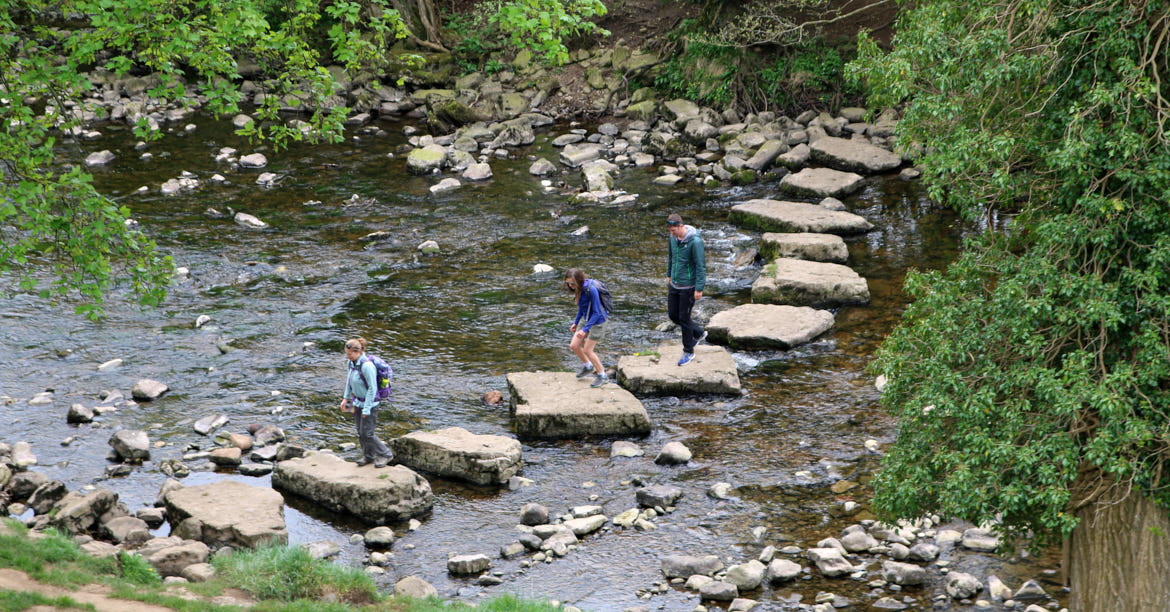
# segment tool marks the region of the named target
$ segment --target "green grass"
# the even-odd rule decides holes
[[[379,599],[377,588],[372,579],[360,570],[314,559],[307,550],[299,547],[278,546],[264,548],[216,557],[213,562],[218,578],[238,586],[259,599],[272,599],[284,601],[330,597],[342,601],[359,604],[371,603]]]
[[[92,605],[79,603],[66,596],[56,597],[49,597],[35,593],[20,591],[21,592],[0,590],[0,612],[20,612],[36,606],[47,606],[59,609],[72,609],[94,611],[95,609]]]

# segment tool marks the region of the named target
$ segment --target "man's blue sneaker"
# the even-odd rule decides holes
[[[678,366],[682,366],[690,362],[694,357],[694,352],[684,352],[682,356],[678,362]]]
[[[709,333],[705,330],[703,334],[696,339],[696,344],[703,342],[707,339]]]

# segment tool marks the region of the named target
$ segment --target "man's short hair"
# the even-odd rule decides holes
[[[668,226],[675,226],[682,225],[683,221],[680,215],[676,213],[673,213],[668,216],[667,221]]]

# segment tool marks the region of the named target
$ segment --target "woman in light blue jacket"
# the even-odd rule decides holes
[[[597,343],[603,340],[608,330],[606,323],[608,318],[593,279],[587,279],[582,270],[573,267],[566,272],[565,285],[566,290],[574,293],[575,301],[578,306],[578,311],[570,330],[573,335],[570,348],[583,364],[576,377],[583,378],[593,371],[595,375],[590,387],[600,387],[610,382],[595,349]]]
[[[361,466],[373,463],[375,468],[385,467],[392,456],[390,449],[376,436],[377,412],[380,403],[377,399],[377,373],[374,363],[365,356],[366,339],[358,337],[346,341],[344,350],[347,360],[347,381],[340,407],[341,412],[353,412],[360,445],[363,455],[356,463]],[[348,404],[353,397],[353,405]]]

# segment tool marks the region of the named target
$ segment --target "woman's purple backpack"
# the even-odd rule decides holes
[[[391,383],[393,378],[393,371],[390,365],[382,359],[373,355],[365,354],[357,361],[357,366],[360,370],[363,364],[363,360],[368,360],[375,366],[376,372],[376,381],[377,387],[375,400],[380,401],[391,399],[392,395]]]

